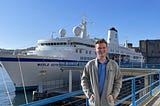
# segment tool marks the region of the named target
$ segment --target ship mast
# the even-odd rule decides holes
[[[86,20],[86,16],[84,16],[82,21],[81,24],[81,32],[82,30],[81,34],[81,38],[86,38],[87,37],[87,33],[86,24],[87,24]]]

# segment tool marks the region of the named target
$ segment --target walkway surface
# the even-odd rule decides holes
[[[160,96],[155,103],[154,102],[153,106],[160,106]]]
[[[160,93],[154,97],[146,106],[160,106]]]

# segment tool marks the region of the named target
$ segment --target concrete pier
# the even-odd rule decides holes
[[[122,73],[122,75],[129,76],[135,76],[142,75],[150,73],[157,73],[158,70],[157,69],[153,69],[139,68],[120,68],[120,69]]]

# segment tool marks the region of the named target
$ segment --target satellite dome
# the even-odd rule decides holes
[[[81,27],[77,26],[76,25],[73,29],[73,32],[75,36],[79,36],[81,32]]]
[[[62,29],[59,30],[59,33],[61,37],[64,37],[66,33],[66,30],[62,28]]]

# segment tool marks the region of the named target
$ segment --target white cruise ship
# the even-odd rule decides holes
[[[24,54],[10,55],[1,54],[0,57],[1,64],[5,69],[8,73],[15,86],[17,91],[22,89],[24,87],[27,89],[32,89],[33,87],[37,87],[38,84],[43,81],[51,81],[55,80],[64,81],[68,80],[69,72],[70,71],[65,71],[61,70],[62,65],[63,66],[84,66],[87,62],[89,60],[96,57],[94,50],[94,43],[96,39],[91,38],[87,35],[86,26],[87,22],[86,22],[85,18],[84,18],[79,26],[74,27],[73,30],[73,37],[67,37],[66,34],[66,30],[62,29],[58,32],[60,33],[60,37],[56,38],[51,37],[51,39],[47,40],[38,40],[38,42],[37,46],[35,50],[29,51]],[[118,31],[114,28],[112,28],[108,30],[108,40],[107,40],[109,48],[109,57],[115,58],[116,59],[118,55],[118,57],[119,61],[130,62],[140,62],[142,59],[142,55],[139,53],[137,53],[132,49],[125,47],[119,46],[118,37]],[[78,70],[72,73],[74,81],[78,81],[80,78],[80,71]],[[107,39],[107,34],[106,37]]]

